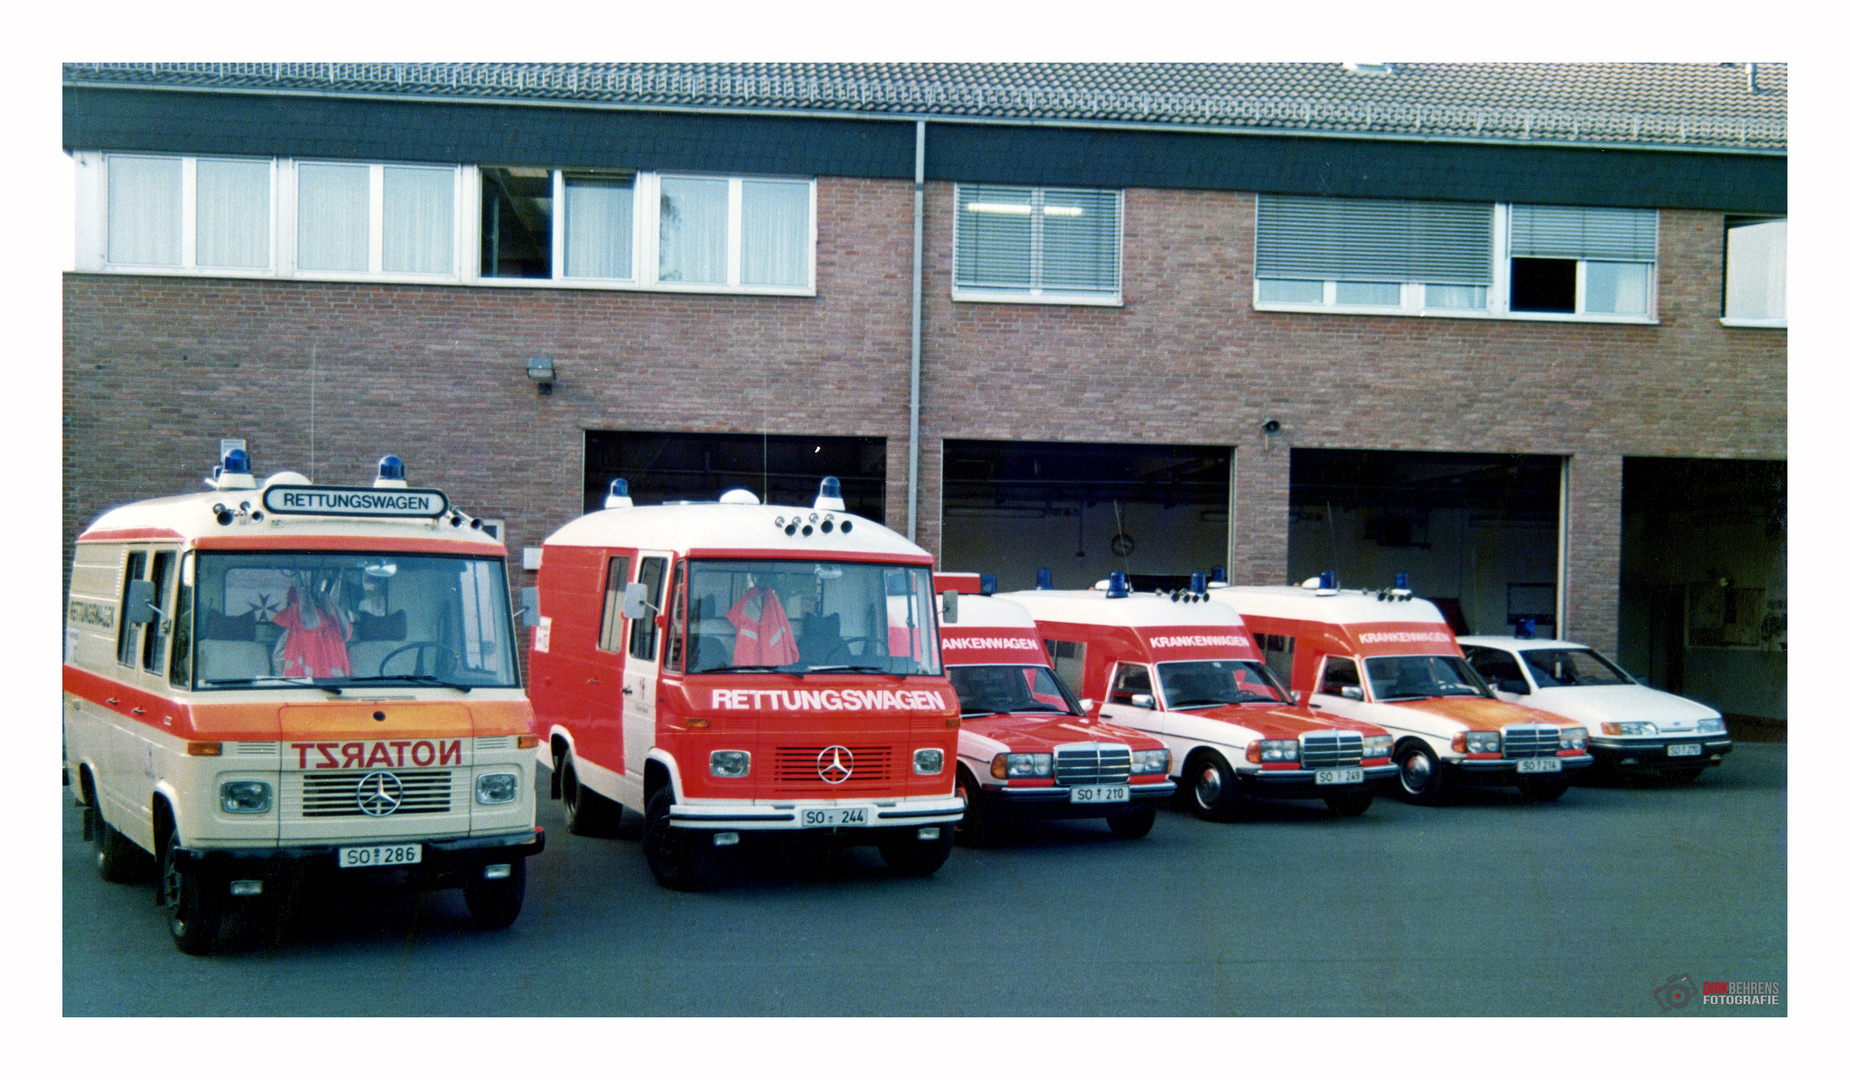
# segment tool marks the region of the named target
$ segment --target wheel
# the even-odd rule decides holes
[[[436,641],[421,641],[407,644],[391,651],[380,660],[379,669],[381,676],[386,675],[386,667],[395,658],[402,654],[415,651],[410,671],[404,674],[414,675],[425,674],[435,674],[434,662],[431,670],[425,670],[422,660],[423,650],[430,650],[434,658],[441,655],[445,647]]]
[[[222,901],[199,872],[180,868],[176,855],[180,845],[178,830],[174,828],[161,852],[160,898],[174,943],[181,951],[190,955],[202,955],[209,952],[217,937],[222,914]]]
[[[646,807],[642,846],[649,869],[661,886],[678,891],[698,891],[711,883],[714,858],[709,836],[691,833],[670,827],[669,810],[674,801],[671,788],[664,786],[649,797]]]
[[[511,864],[509,877],[489,880],[478,875],[463,885],[464,898],[476,928],[486,931],[505,929],[514,922],[522,909],[525,887],[525,859],[515,859]]]
[[[91,834],[94,845],[97,871],[102,880],[117,883],[129,882],[141,877],[146,868],[146,859],[141,849],[103,819],[100,810],[93,805],[85,808],[85,814],[91,818]]]
[[[1184,782],[1190,809],[1201,819],[1219,822],[1233,821],[1242,816],[1246,801],[1238,789],[1238,783],[1232,768],[1218,752],[1205,751],[1190,760]]]
[[[1568,789],[1569,783],[1566,779],[1526,780],[1517,785],[1522,796],[1527,800],[1544,802],[1558,800]]]
[[[1673,786],[1685,786],[1694,782],[1704,771],[1702,767],[1665,770],[1662,775],[1666,783]]]
[[[558,764],[561,794],[569,829],[573,834],[594,837],[608,836],[614,831],[621,818],[622,808],[620,804],[582,785],[579,781],[573,754],[568,749]]]
[[[924,877],[935,873],[948,858],[954,841],[955,829],[941,826],[937,837],[930,840],[919,840],[915,834],[906,837],[879,842],[878,848],[884,863],[902,877]]]
[[[1437,805],[1444,793],[1444,781],[1439,758],[1423,743],[1413,739],[1397,751],[1394,759],[1399,769],[1398,780],[1401,794],[1407,801],[1422,805]]]
[[[993,841],[995,831],[989,818],[985,800],[974,778],[965,769],[957,770],[956,793],[966,802],[963,817],[955,827],[954,836],[956,843],[972,848],[984,847]]]
[[[1353,791],[1325,796],[1324,800],[1329,808],[1338,814],[1346,816],[1357,816],[1367,811],[1372,804],[1373,795],[1366,791]]]
[[[1140,808],[1133,809],[1120,813],[1107,815],[1105,819],[1108,826],[1114,835],[1127,839],[1137,839],[1146,836],[1153,827],[1156,816],[1156,806],[1151,802]]]

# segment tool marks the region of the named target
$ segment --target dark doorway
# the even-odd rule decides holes
[[[769,504],[808,506],[814,503],[822,478],[835,475],[841,482],[843,498],[848,511],[884,524],[886,440],[876,437],[812,436],[659,432],[590,431],[586,433],[585,504],[587,511],[602,509],[612,479],[624,477],[638,506],[678,501],[715,501],[726,489],[745,488]]]

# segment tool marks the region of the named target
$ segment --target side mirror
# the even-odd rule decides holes
[[[1291,693],[1291,699],[1294,704],[1302,705],[1306,703],[1309,697],[1309,692],[1306,690],[1299,690]]]
[[[1097,703],[1092,698],[1083,698],[1079,700],[1079,705],[1081,712],[1089,715]]]
[[[1359,702],[1364,699],[1362,688],[1358,686],[1349,685],[1341,687],[1341,696],[1346,699]]]
[[[537,587],[530,586],[521,588],[521,616],[523,625],[530,627],[539,626],[540,610],[539,593]]]
[[[647,601],[647,588],[642,582],[626,584],[624,591],[622,613],[626,619],[637,620],[646,618],[652,606]]]
[[[143,579],[137,579],[129,583],[125,599],[125,617],[130,625],[144,625],[152,622],[158,613],[153,604],[154,595],[153,582]]]
[[[958,620],[958,593],[953,589],[942,594],[942,607],[943,621],[947,624],[955,624]]]
[[[1135,707],[1147,709],[1154,709],[1156,706],[1153,694],[1145,693],[1132,694],[1131,700],[1131,704]]]

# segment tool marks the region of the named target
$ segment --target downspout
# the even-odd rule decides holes
[[[918,542],[918,509],[921,358],[922,268],[925,165],[925,120],[916,121],[913,223],[910,377],[907,500],[908,539]]]

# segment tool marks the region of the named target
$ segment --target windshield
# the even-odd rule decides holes
[[[1365,661],[1367,675],[1377,701],[1410,700],[1437,697],[1488,697],[1492,696],[1481,680],[1462,657],[1443,655],[1373,657]]]
[[[1181,710],[1251,702],[1288,703],[1291,697],[1261,663],[1248,660],[1202,660],[1160,663],[1157,667],[1167,709]]]
[[[805,560],[697,560],[690,562],[684,596],[677,597],[675,619],[682,622],[685,603],[687,671],[691,672],[776,671],[795,673],[838,670],[937,675],[941,672],[930,571],[927,567]]]
[[[1077,703],[1048,667],[1016,664],[993,665],[955,665],[947,668],[947,675],[958,697],[964,717],[1003,713],[1050,713],[1066,715],[1080,715]]]
[[[382,552],[201,552],[194,581],[194,685],[200,689],[226,689],[306,684],[333,690],[356,685],[445,685],[461,688],[518,686],[504,565],[501,560]]]
[[[1536,685],[1541,688],[1565,686],[1619,685],[1633,683],[1632,679],[1590,649],[1538,649],[1524,651],[1520,654],[1532,673]]]

